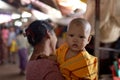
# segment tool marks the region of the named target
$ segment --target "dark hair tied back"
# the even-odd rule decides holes
[[[53,28],[48,22],[41,20],[37,20],[33,22],[32,22],[25,31],[26,31],[26,35],[29,43],[33,46],[34,46],[38,43],[42,41],[41,40],[45,37],[47,30],[49,31],[53,30]]]

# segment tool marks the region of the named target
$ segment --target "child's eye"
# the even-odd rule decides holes
[[[71,37],[75,36],[73,34],[69,34],[70,38]]]
[[[85,36],[79,36],[79,38],[85,38]]]

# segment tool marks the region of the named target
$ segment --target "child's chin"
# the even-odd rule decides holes
[[[76,48],[72,48],[72,50],[77,52],[80,51],[80,50]]]

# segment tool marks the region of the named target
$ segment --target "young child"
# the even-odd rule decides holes
[[[16,59],[17,47],[16,39],[14,39],[11,41],[10,50],[10,63],[11,61],[14,65],[16,63]]]
[[[88,43],[90,42],[91,36],[90,37],[91,29],[91,25],[88,23],[89,22],[81,18],[76,18],[72,20],[69,25],[67,30],[66,37],[66,43],[65,43],[58,48],[56,52],[57,58],[58,63],[60,64],[59,66],[62,73],[65,78],[65,80],[98,80],[98,64],[97,57],[95,57],[91,55],[87,52],[85,48]]]
[[[27,65],[26,70],[26,80],[64,80],[64,79],[61,74],[60,72],[57,64],[53,57],[54,57],[55,54],[52,54],[55,52],[55,48],[57,40],[57,39],[52,26],[48,23],[45,21],[37,20],[33,22],[32,22],[26,30],[26,34],[28,41],[33,47],[34,49],[31,57],[30,60]]]

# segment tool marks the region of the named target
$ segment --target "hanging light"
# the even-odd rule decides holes
[[[12,15],[12,19],[19,19],[20,18],[20,14],[14,13]]]
[[[23,14],[21,16],[23,17],[21,18],[30,17],[33,15],[30,13],[25,11],[21,13]]]

